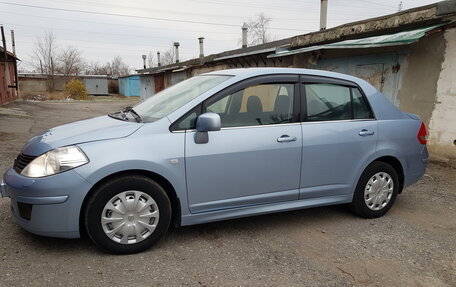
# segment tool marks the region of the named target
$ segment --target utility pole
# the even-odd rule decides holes
[[[7,59],[7,54],[8,56],[7,52],[6,39],[5,40],[4,28],[2,24],[0,27],[1,31],[2,41],[4,52],[4,57],[6,61]]]
[[[11,30],[11,33],[12,47],[13,54],[16,58],[16,54],[15,39],[14,30]]]
[[[16,96],[19,96],[19,89],[18,78],[17,63],[17,59],[15,59],[14,62],[14,74],[15,79],[14,83],[16,90]],[[16,52],[15,39],[14,30],[10,30],[11,32],[12,49],[14,57],[16,58]]]

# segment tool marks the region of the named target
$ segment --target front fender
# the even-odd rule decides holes
[[[90,183],[94,185],[104,178],[116,173],[132,170],[142,170],[155,173],[163,177],[169,181],[174,188],[182,206],[182,213],[184,214],[188,208],[187,200],[185,176],[185,167],[183,143],[185,134],[181,133],[172,134],[172,133],[161,135],[154,135],[154,141],[144,137],[132,137],[99,142],[87,143],[80,145],[81,149],[85,152],[90,161],[89,163],[76,169],[76,172]],[[166,139],[160,140],[160,137],[166,137]]]

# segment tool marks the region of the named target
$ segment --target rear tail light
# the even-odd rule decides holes
[[[424,145],[427,144],[427,136],[428,136],[426,128],[424,124],[425,123],[421,123],[420,129],[419,130],[417,136],[419,142]]]

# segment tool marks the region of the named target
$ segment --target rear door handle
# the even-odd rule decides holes
[[[362,129],[359,133],[360,136],[365,136],[374,135],[375,132],[374,131],[370,131],[366,129]]]
[[[277,142],[283,143],[284,142],[292,142],[297,140],[297,137],[291,137],[287,135],[283,135],[278,138],[277,137]]]

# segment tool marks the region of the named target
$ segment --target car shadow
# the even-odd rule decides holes
[[[86,236],[76,239],[54,238],[36,235],[25,230],[21,229],[21,235],[23,235],[23,239],[24,243],[34,250],[48,254],[53,253],[61,255],[66,254],[85,252],[90,253],[95,251],[96,253],[97,250]]]
[[[313,227],[317,226],[323,228],[328,224],[336,220],[356,220],[357,217],[351,213],[345,205],[336,205],[338,206],[319,207],[307,209],[254,216],[189,226],[177,227],[171,226],[165,238],[159,242],[157,248],[171,249],[175,244],[180,245],[184,244],[190,240],[197,240],[200,238],[211,240],[231,234],[246,235],[264,230],[266,228],[275,230],[279,233],[285,225],[288,228],[301,227]],[[79,256],[87,254],[91,254],[108,255],[95,247],[87,236],[83,234],[80,239],[70,239],[52,238],[40,236],[33,234],[21,229],[22,236],[21,241],[35,252],[49,254],[54,253],[63,256],[68,255],[73,256],[77,254]],[[149,251],[153,251],[154,247]]]
[[[301,228],[306,226],[313,227],[319,227],[323,228],[337,220],[347,221],[355,220],[360,218],[350,212],[346,205],[336,205],[334,206],[329,206],[312,208],[300,210],[290,211],[253,216],[208,223],[190,226],[184,226],[177,228],[171,227],[165,241],[170,240],[185,240],[189,238],[213,234],[222,234],[226,235],[245,232],[249,233],[256,232],[260,232],[266,228],[275,230],[280,233],[284,226],[291,228],[297,227]]]

